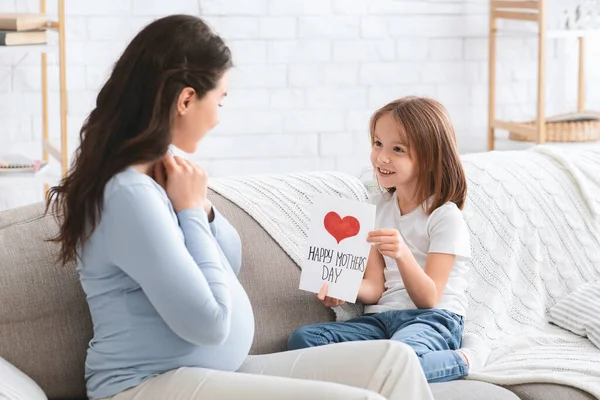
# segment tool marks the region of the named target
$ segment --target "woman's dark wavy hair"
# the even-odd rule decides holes
[[[199,99],[216,87],[221,77],[232,65],[231,52],[222,39],[200,18],[187,15],[172,15],[154,21],[141,30],[127,47],[115,65],[110,76],[98,94],[95,107],[82,126],[80,133],[80,143],[69,171],[59,184],[50,189],[46,205],[46,213],[51,208],[59,220],[60,228],[58,234],[49,240],[61,244],[59,259],[63,264],[76,259],[79,246],[83,245],[95,229],[101,218],[105,185],[113,176],[131,165],[158,161],[165,153],[171,141],[171,127],[176,103],[182,90],[187,87],[194,88]]]

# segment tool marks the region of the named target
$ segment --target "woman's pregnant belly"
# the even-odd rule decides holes
[[[235,371],[240,367],[246,358],[250,350],[253,341],[255,325],[254,324],[254,317],[250,301],[245,291],[239,281],[234,276],[235,282],[231,282],[232,294],[232,308],[231,325],[229,335],[225,342],[221,345],[217,346],[198,346],[192,357],[198,362],[197,366],[228,371]]]
[[[125,307],[121,307],[122,315],[113,307],[116,311],[109,322],[96,324],[94,338],[90,343],[86,365],[88,374],[106,374],[114,379],[121,375],[121,379],[130,374],[155,374],[181,367],[199,367],[230,371],[235,371],[241,366],[248,354],[254,338],[254,316],[248,296],[237,278],[232,272],[230,285],[232,296],[231,323],[228,337],[222,345],[197,345],[180,338],[163,320],[140,288],[129,291],[125,294]]]

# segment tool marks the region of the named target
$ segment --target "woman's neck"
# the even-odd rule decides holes
[[[145,174],[151,177],[153,176],[153,163],[143,163],[145,164],[140,164],[134,165],[131,167],[135,170],[140,173]]]

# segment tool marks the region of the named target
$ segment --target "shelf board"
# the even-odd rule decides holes
[[[539,22],[539,13],[535,12],[520,11],[510,10],[492,10],[492,18],[502,20],[513,20],[535,22]]]
[[[546,37],[551,39],[568,38],[591,37],[600,36],[600,29],[578,30],[554,29],[548,29],[546,32]],[[526,36],[537,37],[538,33],[537,29],[533,30],[509,29],[505,29],[499,28],[497,31],[497,37],[521,37]]]
[[[51,166],[47,165],[36,173],[22,172],[0,172],[0,186],[7,184],[13,185],[16,184],[25,184],[34,183],[42,180],[48,177],[48,172]]]
[[[495,140],[495,146],[494,150],[502,151],[523,150],[531,148],[539,145],[533,141],[512,140],[507,137],[497,137]],[[589,142],[545,142],[542,146],[571,149],[596,149],[600,150],[600,141]]]
[[[46,53],[55,53],[59,47],[51,44],[43,44],[41,45],[29,45],[7,46],[0,46],[0,56],[11,55],[24,55],[30,53],[39,53],[37,54]]]
[[[536,129],[535,126],[530,125],[522,123],[497,120],[496,120],[492,124],[493,128],[509,131],[525,136],[536,133]]]
[[[600,29],[576,30],[555,29],[547,30],[547,37],[552,38],[572,38],[587,37],[596,36],[600,35]]]

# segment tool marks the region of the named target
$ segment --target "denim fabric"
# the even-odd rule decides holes
[[[463,317],[446,310],[438,309],[418,309],[416,310],[406,310],[390,311],[364,316],[344,322],[334,322],[313,324],[305,326],[295,331],[288,340],[288,349],[290,350],[350,341],[388,339],[402,341],[414,349],[419,359],[428,382],[440,382],[454,380],[467,375],[468,371],[467,364],[456,352],[461,346],[464,324]]]

